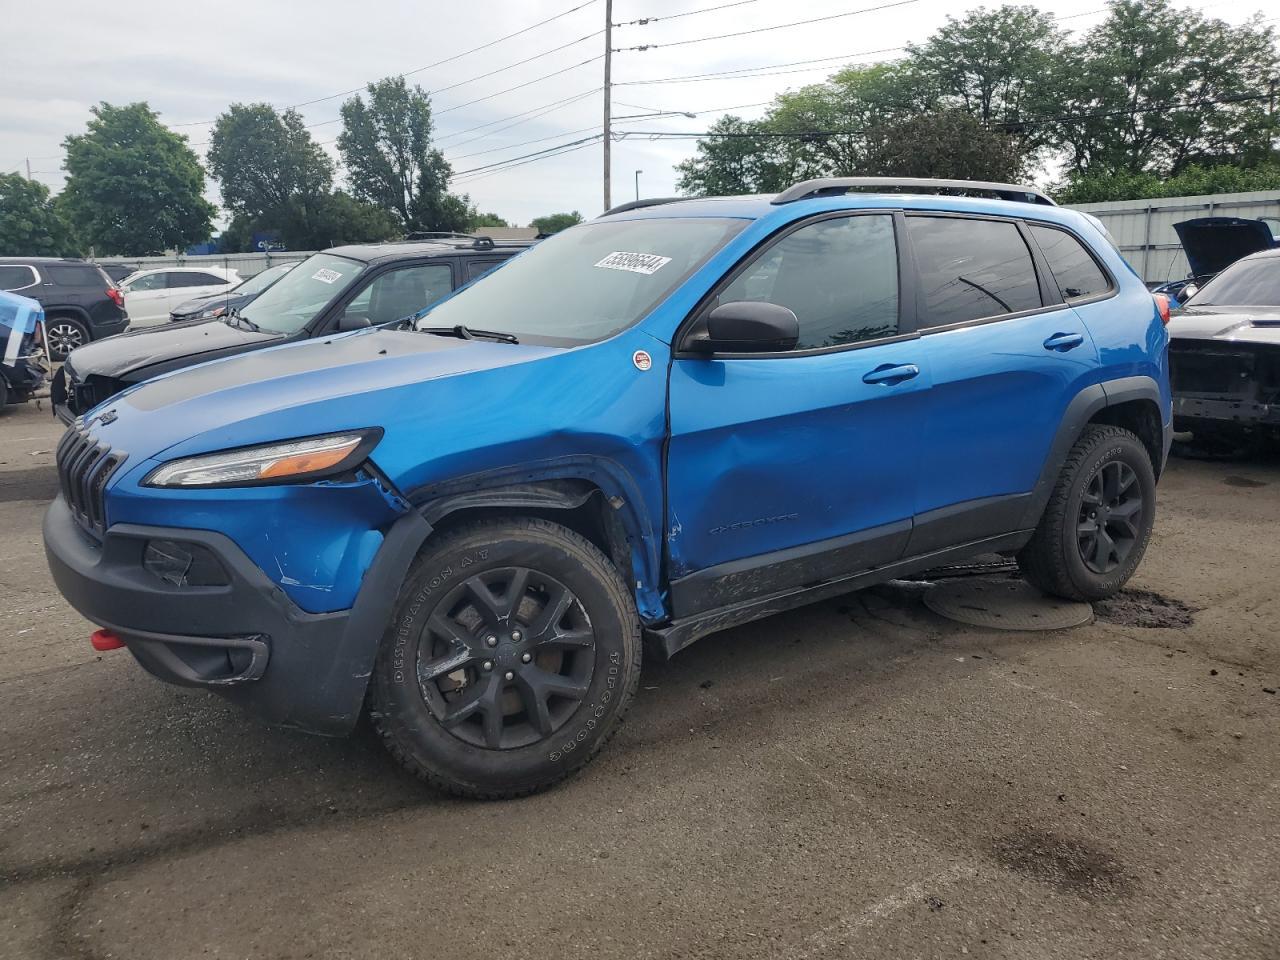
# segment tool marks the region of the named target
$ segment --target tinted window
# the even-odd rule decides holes
[[[469,260],[466,265],[466,281],[468,282],[486,273],[503,261],[498,260]]]
[[[1065,231],[1032,225],[1030,230],[1046,259],[1064,298],[1070,300],[1089,297],[1105,293],[1110,287],[1109,279],[1081,242]]]
[[[1280,257],[1264,257],[1254,260],[1238,261],[1211,280],[1194,296],[1188,301],[1188,305],[1271,306],[1280,306]]]
[[[1042,305],[1031,255],[1015,225],[1007,222],[934,217],[907,217],[907,226],[914,250],[919,277],[925,326],[939,326],[1036,308]]]
[[[175,272],[169,274],[169,288],[217,285],[227,284],[225,279],[215,275],[199,272]]]
[[[800,333],[797,349],[828,347],[885,337],[896,333],[898,317],[897,256],[892,215],[866,215],[820,221],[795,230],[768,248],[719,295],[718,302],[765,301],[788,307],[798,316]]]
[[[0,265],[0,290],[14,290],[35,284],[38,280],[31,267],[19,265]]]
[[[603,339],[637,322],[746,225],[747,221],[715,218],[646,218],[595,221],[564,230],[504,264],[501,270],[439,304],[422,320],[421,327],[467,325],[511,333],[524,340],[554,344],[575,344]]]
[[[452,290],[452,269],[446,262],[398,269],[378,276],[347,305],[344,315],[365,317],[375,325],[389,322],[411,316],[445,296]]]
[[[46,268],[49,272],[51,281],[59,285],[74,287],[89,287],[105,289],[109,282],[101,272],[95,267],[87,265],[52,265]]]

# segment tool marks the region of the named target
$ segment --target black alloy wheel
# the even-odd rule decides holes
[[[474,746],[497,750],[524,747],[553,736],[574,714],[589,689],[595,661],[595,635],[581,601],[563,582],[519,566],[494,569],[472,576],[444,595],[425,621],[416,668],[420,691],[433,716],[454,736]]]
[[[1113,460],[1102,465],[1085,486],[1080,503],[1077,531],[1081,558],[1088,569],[1097,574],[1109,573],[1124,564],[1142,535],[1144,500],[1136,472],[1122,460]]]

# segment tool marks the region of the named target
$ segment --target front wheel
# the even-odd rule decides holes
[[[1073,600],[1100,600],[1115,594],[1133,575],[1149,542],[1155,518],[1155,475],[1147,449],[1132,432],[1117,426],[1091,425],[1082,433],[1067,458],[1034,535],[1018,555],[1018,563],[1027,580],[1045,592]]]
[[[409,770],[439,789],[466,797],[497,799],[529,794],[565,778],[586,764],[614,733],[638,685],[641,657],[640,626],[633,600],[614,566],[592,543],[564,527],[538,518],[482,521],[453,531],[427,546],[408,573],[371,677],[371,717],[391,753]]]

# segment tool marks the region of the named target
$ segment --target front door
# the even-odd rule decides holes
[[[799,225],[769,244],[733,274],[703,312],[728,301],[755,300],[785,305],[798,315],[800,336],[796,349],[785,353],[704,358],[677,353],[671,372],[667,543],[673,612],[679,617],[825,580],[893,560],[902,555],[910,530],[920,453],[921,422],[929,378],[917,340],[901,334],[897,226],[891,212],[825,217]]]

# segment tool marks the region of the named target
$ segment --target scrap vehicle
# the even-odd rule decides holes
[[[400,319],[416,312],[529,247],[529,241],[496,242],[486,237],[451,237],[422,241],[342,246],[312,255],[241,307],[234,307],[215,317],[164,324],[79,350],[55,374],[50,389],[54,414],[67,423],[130,386],[164,373],[214,359]]]
[[[0,412],[9,404],[24,402],[43,386],[48,374],[45,355],[39,344],[38,337],[44,322],[43,310],[39,302],[31,298],[0,291]]]
[[[0,257],[0,291],[12,292],[39,302],[45,314],[44,330],[51,360],[63,361],[72,350],[89,343],[124,331],[130,325],[123,298],[115,284],[98,265],[77,259],[33,257]]]
[[[1173,224],[1188,263],[1189,271],[1188,277],[1156,286],[1153,291],[1167,295],[1174,306],[1186,303],[1201,287],[1224,269],[1247,255],[1280,246],[1276,231],[1280,226],[1280,218],[1264,217],[1256,219],[1218,216],[1192,219]]]
[[[297,262],[287,262],[272,266],[252,276],[224,292],[201,295],[182,302],[170,310],[170,320],[174,322],[213,319],[220,317],[232,310],[239,310],[245,307],[257,296],[269,288],[295,266]]]
[[[56,586],[98,630],[97,648],[125,647],[156,677],[217,692],[295,729],[345,735],[365,710],[393,755],[412,773],[446,791],[484,799],[526,794],[561,780],[590,761],[616,729],[638,686],[643,639],[667,657],[714,630],[984,552],[1014,556],[1029,581],[1053,595],[1085,601],[1114,595],[1133,574],[1149,543],[1171,430],[1165,310],[1088,216],[1059,207],[1033,187],[953,181],[841,178],[801,182],[772,197],[692,199],[638,206],[563,231],[414,319],[229,358],[150,380],[99,406],[66,433],[57,453],[61,490],[43,521],[46,550]],[[337,252],[297,268],[262,299],[300,278],[347,285],[360,263]]]
[[[1198,446],[1229,449],[1280,439],[1280,248],[1255,253],[1233,263],[1197,291],[1169,322],[1170,359],[1175,429],[1191,433]]]

